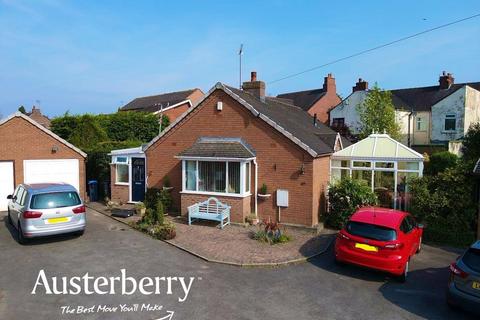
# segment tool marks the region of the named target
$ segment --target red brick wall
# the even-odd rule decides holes
[[[251,213],[251,197],[240,198],[236,197],[220,196],[214,196],[221,202],[227,204],[231,206],[231,214],[230,218],[232,222],[242,223],[245,222],[245,217]],[[207,200],[209,196],[205,195],[201,195],[193,194],[181,193],[181,209],[182,207],[181,215],[187,215],[188,211],[188,206]]]
[[[328,125],[329,123],[329,113],[328,115],[329,110],[338,105],[341,101],[336,92],[332,92],[328,91],[325,95],[314,104],[307,112],[313,116],[316,113],[319,121]]]
[[[170,123],[172,123],[182,114],[188,109],[190,105],[188,103],[184,103],[184,104],[178,106],[171,109],[167,110],[162,113],[167,116],[169,117]]]
[[[110,167],[111,175],[111,200],[115,202],[119,202],[126,203],[129,201],[129,186],[127,185],[121,185],[115,184],[116,178],[116,174],[115,165],[111,163]]]
[[[324,156],[326,157],[316,158],[313,162],[313,168],[314,172],[313,177],[313,183],[312,204],[313,210],[312,221],[312,225],[315,225],[319,223],[322,215],[326,212],[326,202],[325,193],[328,186],[330,174],[330,156]]]
[[[204,97],[204,93],[199,89],[197,89],[191,93],[188,97],[192,103],[193,107],[194,106]]]
[[[80,177],[79,181],[80,187],[80,193],[83,199],[86,199],[85,158],[75,151],[41,130],[23,118],[15,117],[0,126],[0,160],[14,160],[14,165],[15,185],[23,183],[23,160],[48,159],[79,159],[79,171]],[[55,153],[51,152],[53,146],[57,146],[59,150]]]
[[[146,151],[148,182],[148,187],[161,187],[162,179],[168,175],[174,189],[172,193],[175,205],[180,208],[182,213],[186,210],[180,200],[181,182],[181,161],[175,158],[180,152],[189,147],[201,136],[241,137],[249,143],[257,153],[257,161],[259,166],[258,189],[265,183],[272,195],[269,199],[258,201],[258,213],[260,218],[270,218],[277,220],[278,212],[275,195],[277,189],[287,189],[289,193],[289,208],[282,208],[280,222],[312,226],[316,223],[318,212],[314,212],[312,197],[313,191],[313,159],[309,154],[282,135],[263,121],[255,117],[247,110],[222,91],[217,90],[196,109],[192,112],[179,124],[167,133]],[[217,111],[215,103],[219,100],[223,101],[223,111]],[[299,174],[303,162],[305,174]],[[254,178],[250,189],[254,192]],[[252,211],[254,200],[252,195],[251,203]]]

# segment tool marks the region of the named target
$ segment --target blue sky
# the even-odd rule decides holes
[[[299,71],[429,28],[480,12],[479,1],[360,1],[72,1],[50,0],[26,1],[0,0],[0,114],[6,116],[22,105],[28,109],[39,100],[42,111],[50,116],[60,115],[68,110],[72,113],[109,113],[135,97],[196,87],[206,91],[218,81],[238,86],[238,48],[241,42],[245,45],[243,73],[246,77],[251,70],[256,70],[260,79],[267,82],[267,93],[273,95],[283,92],[321,87],[325,75],[330,72],[336,77],[338,93],[346,97],[359,76],[386,89],[431,85],[435,85],[442,70],[453,72],[457,82],[480,81],[480,18],[475,19],[424,35],[417,38],[293,78],[272,84],[268,82]]]

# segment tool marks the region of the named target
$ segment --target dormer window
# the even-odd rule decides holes
[[[444,126],[444,131],[456,131],[456,115],[454,114],[447,114],[445,115]]]

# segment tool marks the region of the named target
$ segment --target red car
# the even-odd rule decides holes
[[[366,207],[360,209],[352,215],[345,227],[337,234],[335,245],[335,258],[338,263],[349,263],[387,272],[399,277],[400,281],[405,282],[408,273],[410,258],[416,253],[420,252],[423,230],[423,226],[416,223],[414,219],[409,213],[391,209],[375,207]]]

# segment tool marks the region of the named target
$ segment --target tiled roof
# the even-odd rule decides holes
[[[240,138],[207,137],[201,137],[190,147],[179,154],[178,157],[188,157],[211,158],[223,158],[246,159],[255,157],[255,152]]]
[[[219,82],[212,88],[194,108],[191,108],[175,121],[160,134],[147,144],[144,151],[154,144],[172,128],[182,121],[189,113],[199,106],[216,90],[222,90],[247,109],[256,117],[264,121],[274,129],[292,141],[307,152],[314,157],[333,153],[338,136],[344,148],[351,144],[348,140],[342,137],[327,126],[319,122],[315,126],[313,123],[313,117],[299,107],[295,106],[291,104],[282,102],[277,98],[266,97],[263,101],[249,93],[232,87],[227,86]],[[226,128],[226,134],[228,137],[228,128]]]
[[[453,84],[447,89],[440,89],[438,85],[436,86],[400,89],[391,90],[393,103],[396,109],[401,109],[419,111],[430,111],[431,107],[438,102],[456,91],[462,87],[467,85],[477,90],[480,90],[480,82],[474,82],[470,83],[465,83]]]
[[[167,93],[151,96],[137,98],[133,100],[124,106],[119,109],[122,111],[135,111],[154,112],[158,111],[162,108],[164,109],[170,106],[172,106],[188,99],[188,98],[194,91],[200,89],[189,89],[191,90],[180,91]]]
[[[306,111],[310,109],[315,102],[316,102],[326,94],[326,92],[323,88],[321,89],[317,89],[302,91],[286,93],[277,95],[277,98],[291,100],[292,104],[297,106],[301,108]]]

